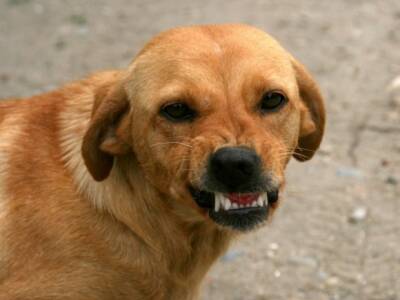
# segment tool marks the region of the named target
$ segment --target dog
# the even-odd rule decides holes
[[[324,132],[325,114],[323,99],[317,85],[306,68],[263,31],[247,25],[228,24],[196,26],[172,29],[156,36],[140,51],[127,69],[101,72],[55,90],[26,99],[9,99],[0,102],[0,299],[194,299],[198,297],[202,280],[210,267],[226,250],[232,239],[268,223],[281,200],[280,195],[285,184],[284,170],[292,156],[301,162],[310,159],[318,148]]]

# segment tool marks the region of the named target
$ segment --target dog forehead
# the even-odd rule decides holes
[[[282,51],[285,52],[276,40],[265,32],[257,28],[248,25],[240,24],[225,24],[223,25],[206,25],[182,27],[172,29],[162,32],[149,41],[142,50],[139,55],[156,48],[160,48],[163,50],[172,49],[176,50],[180,48],[180,52],[186,50],[190,53],[192,49],[195,49],[199,46],[208,48],[208,46],[214,47],[216,43],[222,46],[229,44],[238,44],[242,45],[251,44],[252,47],[256,47],[268,45],[271,50],[278,52]]]
[[[142,66],[149,65],[153,68],[158,64],[164,69],[169,66],[173,67],[194,64],[206,66],[217,66],[233,64],[241,60],[256,59],[259,63],[262,62],[272,64],[289,60],[289,55],[280,45],[276,40],[261,30],[247,25],[237,24],[209,25],[185,27],[173,29],[163,32],[149,41],[137,56],[133,64],[142,62]]]
[[[268,79],[270,78],[289,79],[294,77],[289,54],[274,39],[264,32],[256,28],[245,25],[210,25],[206,26],[196,26],[173,29],[160,34],[151,40],[137,56],[131,65],[127,88],[130,95],[139,92],[148,93],[160,90],[171,82],[183,82],[191,86],[207,87],[209,89],[220,90],[232,87],[240,87],[244,80],[250,80],[254,77]],[[148,99],[148,95],[143,95],[142,99]]]

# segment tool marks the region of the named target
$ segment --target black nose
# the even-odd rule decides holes
[[[224,147],[216,151],[211,157],[209,166],[211,173],[216,180],[228,189],[232,191],[241,190],[241,187],[249,186],[253,182],[258,179],[260,172],[260,164],[261,162],[259,156],[251,149],[243,147]]]

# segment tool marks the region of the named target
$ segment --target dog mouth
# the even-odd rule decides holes
[[[240,193],[238,192],[232,193],[212,192],[199,190],[191,187],[189,189],[193,198],[198,206],[206,210],[209,216],[213,221],[222,226],[241,231],[248,231],[267,220],[269,208],[273,204],[278,201],[278,189],[266,192],[250,192]]]
[[[268,200],[267,193],[243,193],[245,194],[237,193],[230,193],[226,194],[220,193],[214,193],[214,211],[218,213],[220,209],[226,211],[247,211],[252,208],[256,208],[268,207]]]

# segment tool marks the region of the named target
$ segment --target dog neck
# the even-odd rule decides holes
[[[99,185],[107,191],[97,205],[108,212],[119,221],[129,228],[135,235],[142,248],[147,250],[151,255],[143,256],[158,263],[154,266],[158,273],[161,268],[168,273],[169,284],[175,287],[179,285],[186,286],[197,286],[215,260],[224,253],[234,235],[230,232],[219,228],[215,225],[207,222],[200,218],[185,218],[182,214],[182,206],[173,199],[169,199],[158,190],[146,179],[132,154],[118,159],[108,179]],[[90,200],[97,202],[100,198]]]

